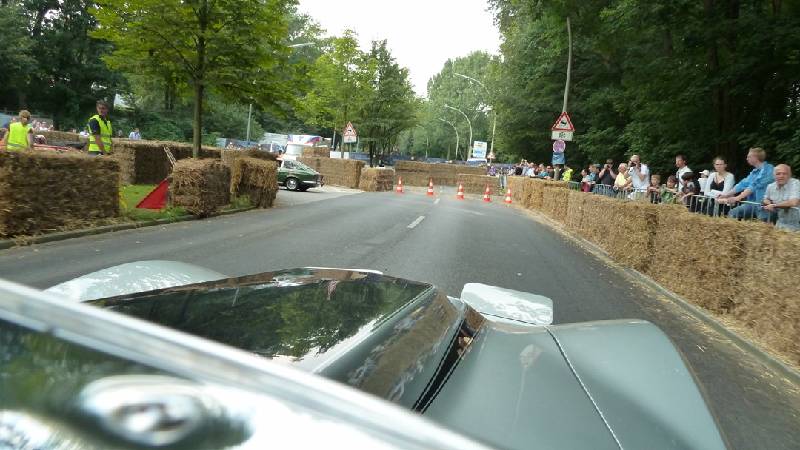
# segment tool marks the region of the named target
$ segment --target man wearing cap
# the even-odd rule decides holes
[[[22,110],[19,114],[19,120],[8,124],[5,128],[9,130],[4,137],[0,147],[8,151],[12,151],[29,150],[33,148],[33,129],[29,122],[31,117],[30,112],[26,110]]]
[[[109,107],[106,102],[101,100],[96,103],[97,114],[91,117],[88,122],[88,128],[90,136],[88,154],[97,156],[102,155],[109,155],[112,151],[112,142],[113,130],[111,121],[108,117]]]

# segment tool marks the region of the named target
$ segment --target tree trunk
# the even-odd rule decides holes
[[[193,141],[192,154],[193,158],[198,158],[202,142],[202,118],[203,106],[204,88],[202,80],[196,80],[194,94],[195,98],[193,122]]]
[[[197,42],[197,65],[194,79],[195,97],[193,124],[193,145],[192,152],[193,158],[198,158],[202,143],[202,126],[203,106],[206,53],[205,33],[208,25],[208,0],[203,0],[199,15],[199,30]]]

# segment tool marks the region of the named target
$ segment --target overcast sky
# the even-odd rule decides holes
[[[337,35],[349,27],[357,32],[363,50],[368,50],[372,40],[386,39],[393,55],[401,65],[409,69],[411,80],[417,93],[424,96],[428,79],[440,71],[447,59],[465,55],[477,50],[484,50],[495,54],[499,52],[499,33],[494,25],[485,0],[300,0],[300,11],[309,14],[330,34]]]

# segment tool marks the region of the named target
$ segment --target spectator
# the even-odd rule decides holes
[[[628,167],[626,163],[621,163],[618,168],[618,173],[615,180],[614,185],[614,191],[621,192],[629,188],[631,182],[628,171]]]
[[[696,174],[690,171],[684,171],[682,177],[683,187],[678,189],[678,198],[690,211],[694,212],[698,211],[701,206],[698,197],[700,191],[699,182],[697,181]]]
[[[686,156],[683,154],[678,154],[675,158],[675,165],[677,168],[676,177],[678,181],[678,190],[679,192],[683,191],[684,185],[682,180],[683,175],[688,172],[692,172],[692,170],[687,166],[686,161]]]
[[[777,228],[794,231],[800,231],[800,180],[792,177],[791,168],[785,164],[780,164],[774,167],[774,174],[775,182],[769,184],[762,201],[764,211],[775,216]]]
[[[134,140],[140,140],[141,138],[141,136],[138,128],[134,128],[130,133],[129,135],[129,139]]]
[[[605,164],[602,169],[599,173],[598,178],[598,184],[606,186],[609,188],[615,184],[615,180],[617,176],[613,169],[613,165],[614,163],[613,159],[607,159]]]
[[[657,174],[653,174],[650,178],[650,185],[648,188],[648,195],[650,202],[656,204],[661,203],[661,176]]]
[[[756,147],[749,150],[746,160],[753,168],[749,175],[734,186],[731,191],[718,196],[718,203],[725,204],[731,204],[742,201],[752,202],[739,205],[730,210],[730,217],[740,219],[757,217],[763,220],[768,219],[768,213],[760,209],[758,203],[762,201],[768,185],[774,182],[774,167],[766,161],[766,153],[764,149]]]
[[[628,171],[631,179],[631,186],[634,192],[631,194],[631,198],[642,196],[647,190],[649,186],[649,169],[646,164],[641,163],[639,155],[632,155],[631,159],[628,165],[629,167]]]
[[[582,169],[581,172],[581,182],[585,183],[589,181],[589,173],[587,169]]]
[[[709,177],[710,173],[708,170],[704,170],[700,172],[700,178],[698,181],[699,186],[701,193],[705,192],[706,188],[705,187],[709,180]]]
[[[666,204],[670,204],[675,203],[675,199],[678,193],[677,186],[677,179],[674,175],[670,175],[668,178],[666,183],[661,192],[661,199],[662,203]]]
[[[721,157],[714,158],[714,173],[709,178],[703,189],[703,194],[708,198],[706,201],[707,206],[706,211],[709,215],[716,216],[723,216],[727,215],[730,209],[729,205],[718,204],[716,200],[721,194],[731,192],[733,189],[735,181],[733,174],[727,172],[727,165],[725,159]]]

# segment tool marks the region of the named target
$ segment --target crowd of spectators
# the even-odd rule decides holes
[[[692,212],[714,216],[725,216],[737,219],[757,219],[775,224],[778,228],[800,231],[800,180],[792,177],[791,167],[785,164],[774,166],[768,162],[765,150],[761,148],[750,148],[745,161],[753,168],[746,177],[736,182],[734,175],[728,171],[728,161],[723,157],[717,157],[712,161],[713,171],[705,170],[697,172],[688,167],[686,155],[680,154],[675,157],[675,172],[664,175],[651,173],[649,168],[638,155],[631,156],[628,162],[616,165],[612,159],[605,160],[605,164],[591,164],[580,170],[580,181],[576,181],[582,191],[619,198],[649,201],[653,203],[680,204]],[[523,160],[501,172],[501,175],[524,176],[549,180],[573,181],[572,170],[568,166],[536,164]]]

